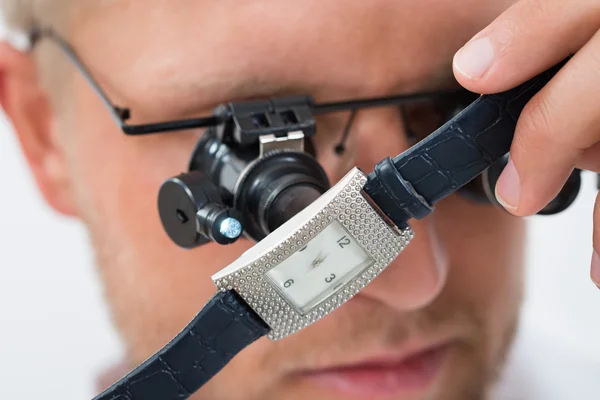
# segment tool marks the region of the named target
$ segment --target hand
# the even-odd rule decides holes
[[[97,378],[95,384],[95,392],[98,394],[102,392],[108,388],[132,370],[125,362],[117,364],[111,366],[102,372]]]
[[[533,215],[542,209],[556,196],[575,167],[600,172],[600,2],[596,0],[520,0],[479,33],[455,55],[454,70],[457,80],[467,89],[480,94],[495,93],[515,87],[572,55],[571,59],[546,87],[531,100],[520,117],[511,150],[511,159],[497,183],[496,196],[507,210],[517,216]],[[591,277],[600,286],[600,195],[596,200],[594,215],[594,233]]]

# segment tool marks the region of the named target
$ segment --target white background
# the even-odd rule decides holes
[[[112,328],[92,261],[91,250],[82,227],[78,222],[61,217],[47,207],[34,186],[11,128],[0,113],[0,399],[45,399],[80,400],[92,397],[94,380],[99,372],[111,362],[117,360],[122,350],[117,336]],[[600,400],[600,291],[589,280],[589,266],[591,254],[592,210],[595,193],[595,181],[590,174],[585,181],[583,192],[573,207],[559,216],[533,218],[530,222],[527,295],[520,332],[497,398],[503,400]]]

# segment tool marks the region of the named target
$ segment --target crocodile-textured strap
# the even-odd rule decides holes
[[[212,377],[216,374],[241,350],[268,332],[269,328],[245,302],[234,291],[218,292],[205,306],[190,324],[166,346],[145,362],[93,400],[174,400],[187,399]]]
[[[518,119],[523,109],[532,97],[543,88],[566,62],[567,60],[517,87],[503,93],[481,96],[459,114],[428,137],[392,160],[388,158],[377,164],[374,170],[368,177],[364,190],[387,216],[399,227],[405,227],[410,218],[420,219],[432,212],[434,204],[463,186],[476,177],[496,161],[509,152]]]

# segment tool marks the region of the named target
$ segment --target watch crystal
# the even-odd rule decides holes
[[[373,265],[374,259],[367,254],[353,236],[338,222],[334,221],[288,258],[267,273],[267,277],[279,291],[300,313],[304,314],[339,290],[353,279],[356,275]]]

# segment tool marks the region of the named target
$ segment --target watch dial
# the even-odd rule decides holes
[[[374,261],[338,221],[334,221],[324,229],[302,248],[297,251],[281,263],[269,271],[266,275],[285,298],[289,300],[300,313],[304,314],[339,290],[361,272],[372,265]]]

